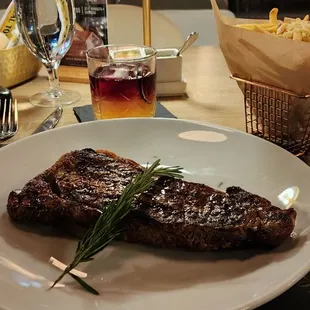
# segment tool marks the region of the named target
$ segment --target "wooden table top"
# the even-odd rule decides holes
[[[235,81],[229,79],[229,72],[219,47],[204,46],[206,47],[193,47],[184,53],[183,68],[183,74],[188,83],[187,90],[187,96],[175,98],[159,98],[164,106],[179,118],[191,120],[201,120],[230,127],[241,130],[245,130],[244,119],[243,96]],[[19,101],[19,121],[20,129],[16,136],[5,143],[9,143],[26,136],[30,135],[34,130],[51,112],[52,108],[41,108],[32,106],[28,101],[28,97],[40,91],[46,90],[48,86],[45,70],[44,67],[41,74],[33,80],[13,89],[12,91],[13,95]],[[81,101],[76,104],[65,107],[63,116],[58,126],[62,126],[77,123],[76,117],[73,112],[73,107],[86,105],[91,103],[89,84],[70,83],[62,82],[61,87],[65,89],[77,90],[82,96]]]

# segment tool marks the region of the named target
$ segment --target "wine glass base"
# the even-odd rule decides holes
[[[42,93],[38,93],[29,98],[29,101],[32,105],[42,107],[55,107],[59,105],[63,106],[70,105],[77,102],[81,99],[81,95],[78,92],[69,90],[65,90],[61,89],[61,93],[60,97],[56,98],[53,98],[48,91]]]

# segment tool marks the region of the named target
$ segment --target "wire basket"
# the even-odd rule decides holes
[[[245,110],[246,129],[247,133],[263,138],[282,147],[297,156],[301,156],[306,153],[310,146],[310,94],[302,96],[286,90],[270,86],[265,84],[247,80],[236,76],[231,76],[232,79],[236,80],[243,89]]]

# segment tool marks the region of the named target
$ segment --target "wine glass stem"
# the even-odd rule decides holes
[[[48,92],[50,96],[56,99],[57,99],[62,95],[59,82],[58,72],[57,72],[59,64],[55,64],[53,65],[46,65],[47,70],[48,74],[49,84],[49,90]]]

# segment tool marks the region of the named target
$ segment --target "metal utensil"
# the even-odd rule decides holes
[[[12,99],[8,97],[1,97],[0,100],[0,141],[6,140],[12,137],[17,133],[18,129],[18,115],[17,100],[14,100],[14,103],[12,103]]]
[[[192,32],[187,38],[184,43],[182,47],[179,50],[177,54],[177,56],[179,56],[183,53],[198,39],[199,35],[199,33],[197,32]]]
[[[2,123],[2,118],[3,114],[4,106],[6,103],[7,102],[9,102],[9,100],[12,100],[12,95],[11,91],[7,88],[0,86],[0,126]],[[2,144],[1,146],[3,146]]]
[[[12,95],[9,89],[8,89],[4,87],[0,86],[0,103],[5,100],[7,100],[12,99]],[[6,145],[4,144],[0,144],[0,148]],[[2,120],[2,118],[0,118],[1,122]],[[0,112],[1,114],[1,110],[0,108]]]
[[[35,130],[32,134],[32,135],[38,133],[51,129],[53,129],[58,123],[62,116],[63,112],[63,108],[60,106],[58,106]]]
[[[10,90],[7,88],[0,86],[0,101],[6,99],[12,99],[12,95]]]
[[[63,111],[62,107],[58,106],[42,123],[38,126],[32,134],[32,135],[38,133],[51,129],[53,129],[58,123],[62,116],[63,112]],[[5,146],[8,144],[0,144],[0,148]]]

